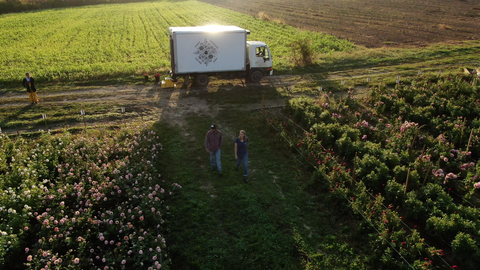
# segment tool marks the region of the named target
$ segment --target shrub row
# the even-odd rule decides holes
[[[407,84],[397,84],[395,88],[373,87],[366,98],[356,99],[355,89],[348,89],[347,95],[340,98],[331,93],[325,93],[317,98],[300,97],[289,100],[286,110],[291,117],[308,131],[303,133],[288,120],[280,120],[273,114],[269,121],[288,139],[298,141],[291,145],[300,150],[313,167],[315,187],[330,191],[330,197],[343,202],[361,216],[368,234],[369,250],[373,250],[370,261],[378,269],[407,269],[413,266],[418,269],[430,269],[460,265],[467,269],[475,269],[480,257],[479,213],[476,207],[480,201],[478,190],[480,186],[477,173],[478,161],[478,144],[480,112],[476,103],[480,99],[477,80],[471,76],[457,75],[441,77],[420,77]],[[445,263],[445,253],[452,254],[454,259]],[[425,237],[433,243],[426,244]]]
[[[74,135],[67,133],[56,135],[45,133],[38,139],[12,139],[0,133],[0,147],[5,150],[0,153],[0,269],[127,269],[137,268],[144,269],[168,268],[169,263],[164,236],[164,217],[169,211],[164,199],[175,189],[181,187],[177,184],[167,187],[161,176],[157,164],[162,146],[156,133],[144,127],[109,132],[105,130],[92,131],[84,135]]]

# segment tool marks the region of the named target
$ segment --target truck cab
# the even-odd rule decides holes
[[[264,76],[273,75],[273,63],[271,54],[267,44],[263,42],[257,41],[246,41],[247,57],[247,61],[248,79],[253,82],[259,82]]]

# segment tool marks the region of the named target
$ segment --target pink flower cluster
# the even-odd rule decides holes
[[[441,169],[437,169],[439,170],[432,170],[432,174],[436,177],[443,178],[445,175],[443,170]]]
[[[359,128],[357,127],[362,127],[367,128],[371,125],[366,121],[364,119],[361,123],[359,122],[358,121],[355,125],[355,127]]]
[[[464,164],[460,166],[461,171],[462,170],[466,170],[471,168],[475,168],[475,163],[471,162],[470,163]]]
[[[417,127],[418,125],[418,123],[405,121],[402,125],[400,129],[401,132],[405,132],[408,129],[413,127]]]

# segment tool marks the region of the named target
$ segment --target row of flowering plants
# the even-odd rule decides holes
[[[44,133],[37,139],[13,138],[0,134],[0,185],[0,269],[127,269],[168,269],[170,260],[166,251],[164,219],[169,210],[165,199],[181,186],[175,183],[167,186],[160,173],[158,163],[162,148],[159,136],[145,125],[113,131],[100,130],[74,135],[67,132],[56,135]]]
[[[285,113],[292,117],[288,120],[272,114],[269,121],[284,138],[296,141],[290,145],[298,150],[312,166],[314,186],[329,192],[331,199],[342,201],[361,217],[367,231],[371,262],[378,269],[410,269],[449,269],[453,268],[474,269],[480,262],[480,214],[477,207],[480,203],[480,181],[478,177],[479,161],[480,111],[477,104],[480,100],[479,83],[475,77],[461,75],[451,75],[443,77],[420,77],[407,84],[397,84],[393,90],[380,86],[371,88],[368,95],[358,99],[354,89],[349,89],[347,95],[339,97],[331,93],[322,93],[316,98],[304,97],[289,99]],[[426,239],[432,239],[428,245]]]

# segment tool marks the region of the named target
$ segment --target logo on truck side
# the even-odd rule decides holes
[[[203,64],[207,67],[209,63],[214,63],[217,59],[218,50],[218,46],[212,41],[207,41],[206,39],[202,42],[198,42],[194,47],[198,50],[193,54],[198,55],[194,58],[196,59],[198,63]]]

